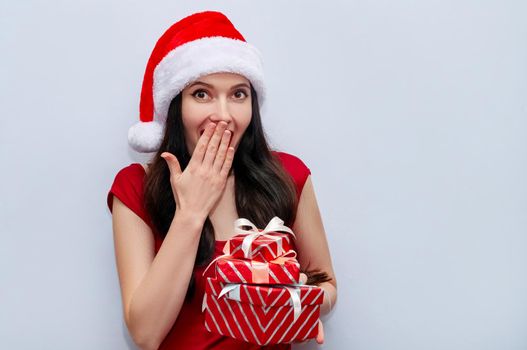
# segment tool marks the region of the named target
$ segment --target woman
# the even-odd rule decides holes
[[[221,254],[226,241],[233,236],[233,222],[240,217],[246,218],[262,229],[274,215],[280,217],[296,234],[296,249],[303,273],[302,282],[321,286],[326,291],[320,314],[328,313],[336,300],[336,283],[325,235],[308,169],[300,159],[287,153],[270,151],[262,127],[259,110],[265,96],[261,59],[258,51],[246,41],[223,14],[209,11],[190,15],[171,26],[158,41],[147,64],[141,95],[140,122],[130,129],[128,137],[130,145],[139,152],[156,152],[147,166],[136,163],[124,168],[117,174],[107,199],[112,214],[116,259],[121,289],[125,322],[134,341],[143,349],[290,349],[290,343],[261,347],[209,332],[205,328],[201,306],[204,290],[204,269],[211,260]],[[322,324],[319,320],[318,342],[323,343]]]

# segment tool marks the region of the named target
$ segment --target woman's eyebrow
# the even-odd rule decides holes
[[[204,85],[210,88],[214,88],[214,86],[210,84],[201,81],[197,81],[189,85],[189,88],[194,87],[192,86],[197,85],[199,84]],[[230,88],[232,89],[240,87],[245,87],[249,89],[250,89],[250,86],[248,84],[244,83],[240,83],[233,86]]]

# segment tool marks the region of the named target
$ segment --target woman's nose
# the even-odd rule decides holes
[[[211,116],[211,120],[216,122],[223,121],[227,122],[228,124],[231,122],[232,118],[230,111],[229,106],[227,101],[223,99],[218,99],[214,113]]]

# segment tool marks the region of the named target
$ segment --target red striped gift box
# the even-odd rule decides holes
[[[267,263],[255,261],[230,258],[226,257],[216,260],[216,278],[227,283],[241,283],[264,284],[295,284],[299,283],[300,265],[295,257],[282,257]]]
[[[323,301],[323,289],[315,286],[285,286],[238,284],[227,284],[215,279],[207,278],[206,292],[203,301],[203,309],[205,313],[205,325],[208,331],[217,333],[237,339],[260,345],[287,343],[315,338],[318,332],[318,321],[320,314],[320,305]]]
[[[237,235],[231,238],[226,244],[226,254],[229,254],[236,258],[255,260],[253,261],[267,262],[275,259],[294,249],[291,235],[287,233],[272,232],[259,236],[251,240],[250,247],[246,255],[242,248],[243,243],[247,236],[243,235]]]

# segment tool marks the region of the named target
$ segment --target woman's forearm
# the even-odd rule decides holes
[[[184,301],[192,274],[201,233],[205,219],[189,213],[177,211],[166,236],[148,271],[145,275],[131,298],[127,323],[128,328],[136,343],[144,349],[156,349],[160,344],[173,325],[178,316]]]
[[[323,303],[321,306],[320,312],[320,316],[323,316],[327,314],[333,309],[337,299],[337,290],[335,286],[331,283],[329,282],[323,282],[318,286],[324,289],[324,298]]]

